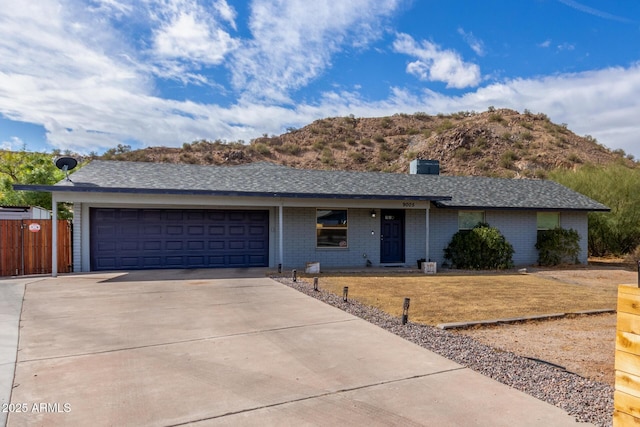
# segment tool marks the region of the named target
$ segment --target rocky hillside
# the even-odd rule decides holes
[[[557,168],[574,168],[584,163],[605,164],[616,162],[635,164],[620,151],[613,152],[598,143],[594,138],[577,136],[564,125],[553,124],[545,114],[520,113],[512,110],[491,108],[486,113],[462,112],[456,114],[431,116],[424,113],[398,114],[390,117],[372,118],[339,117],[320,119],[300,129],[291,129],[283,135],[258,137],[247,144],[241,142],[199,141],[184,144],[182,148],[153,147],[133,151],[121,146],[106,152],[101,159],[208,164],[239,164],[260,161],[268,161],[303,168],[406,172],[410,161],[416,158],[440,160],[442,175],[480,175],[510,177],[545,177],[548,171]]]

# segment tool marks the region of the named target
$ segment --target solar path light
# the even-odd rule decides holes
[[[408,312],[410,304],[410,298],[404,298],[403,307],[402,321],[402,325],[406,325],[408,321]]]

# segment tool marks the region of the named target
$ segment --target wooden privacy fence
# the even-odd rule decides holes
[[[24,219],[26,220],[0,220],[0,276],[7,276],[37,274],[46,274],[52,272],[52,220]],[[71,223],[66,220],[57,220],[57,241],[58,273],[72,272],[72,252]]]
[[[618,290],[617,326],[615,360],[615,378],[614,409],[613,425],[616,427],[640,425],[640,288],[621,285]]]

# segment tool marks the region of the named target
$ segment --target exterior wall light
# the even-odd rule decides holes
[[[370,212],[371,219],[372,218],[376,218],[376,212],[373,208]]]

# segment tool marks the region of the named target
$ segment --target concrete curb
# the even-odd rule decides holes
[[[541,315],[527,316],[511,318],[496,319],[484,320],[480,321],[462,322],[443,323],[436,325],[437,328],[445,330],[452,329],[462,329],[477,326],[491,326],[499,324],[508,324],[536,320],[545,320],[562,318],[573,315],[591,315],[609,313],[616,313],[616,309],[598,309],[596,310],[589,310],[565,313],[556,313]]]

